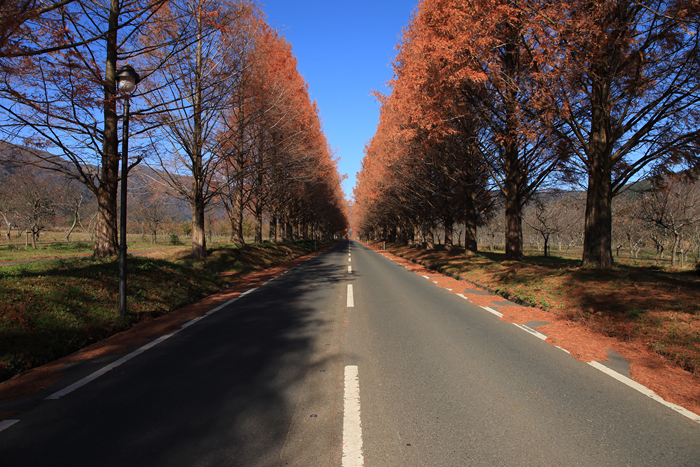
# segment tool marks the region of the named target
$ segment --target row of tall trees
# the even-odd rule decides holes
[[[342,233],[348,226],[336,163],[324,137],[317,110],[297,69],[290,45],[266,24],[263,12],[250,0],[111,0],[102,2],[72,0],[47,9],[30,2],[3,2],[3,9],[15,9],[21,24],[2,24],[0,106],[4,115],[0,129],[5,139],[33,149],[43,168],[59,171],[85,184],[95,195],[99,204],[95,253],[99,257],[117,252],[117,195],[119,178],[119,123],[123,115],[123,98],[115,84],[117,65],[131,64],[143,78],[131,100],[132,119],[128,170],[143,161],[159,169],[151,180],[190,203],[192,214],[193,257],[205,257],[204,212],[215,202],[226,206],[231,219],[234,240],[242,242],[241,223],[246,208],[261,220],[264,212],[282,220],[283,224],[314,235]]]
[[[698,164],[700,80],[698,54],[699,26],[697,4],[688,1],[570,0],[555,2],[544,0],[423,0],[405,31],[394,66],[391,95],[383,97],[379,128],[368,146],[356,192],[355,214],[361,231],[391,230],[402,223],[429,232],[432,224],[465,218],[469,239],[496,197],[504,201],[506,254],[509,259],[523,258],[523,209],[534,194],[552,182],[583,186],[587,194],[584,228],[583,264],[590,267],[612,267],[612,201],[633,178]],[[395,181],[413,179],[417,191],[407,191]],[[467,239],[467,249],[475,252],[476,242]],[[440,208],[446,199],[450,209]]]

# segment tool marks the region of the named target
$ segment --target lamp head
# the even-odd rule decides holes
[[[117,73],[116,80],[119,90],[124,93],[128,94],[132,94],[140,80],[139,74],[129,65],[124,65],[119,69]]]

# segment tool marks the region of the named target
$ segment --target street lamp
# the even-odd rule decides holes
[[[120,225],[119,268],[119,312],[121,316],[126,316],[126,298],[127,294],[126,279],[127,272],[126,267],[127,242],[126,238],[127,209],[127,189],[128,155],[128,133],[130,97],[140,80],[139,74],[130,65],[124,65],[117,71],[116,82],[120,92],[124,94],[124,105],[123,128],[121,163],[121,202]]]

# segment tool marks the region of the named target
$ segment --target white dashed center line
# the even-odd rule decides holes
[[[348,284],[347,287],[347,307],[354,307],[353,287],[352,284]]]
[[[360,411],[360,399],[359,386],[358,367],[353,365],[345,366],[345,386],[344,403],[343,436],[342,467],[360,467],[364,466],[364,462],[362,450],[362,433]]]

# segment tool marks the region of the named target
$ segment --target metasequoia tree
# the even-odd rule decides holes
[[[307,96],[304,101],[306,109],[293,127],[297,135],[286,149],[288,157],[295,161],[284,168],[284,175],[287,180],[285,192],[277,192],[275,203],[284,227],[285,238],[318,238],[344,234],[348,228],[346,207],[341,188],[342,177],[338,174],[337,161],[333,156],[322,128],[317,106],[309,98],[305,85],[300,96]],[[282,172],[276,176],[278,180]]]
[[[552,7],[545,2],[513,2],[498,0],[486,0],[471,2],[456,0],[424,0],[414,20],[415,34],[409,39],[419,44],[421,53],[417,55],[427,63],[418,67],[410,76],[425,98],[434,102],[434,110],[424,112],[424,118],[436,125],[443,121],[465,116],[479,122],[479,128],[472,129],[470,142],[479,149],[481,158],[490,170],[492,179],[504,197],[506,217],[506,255],[508,259],[522,259],[522,209],[529,198],[560,164],[560,154],[553,150],[548,129],[556,122],[535,107],[537,95],[540,91],[533,77],[536,71],[532,52],[539,46],[533,39],[540,29],[548,27],[540,16]],[[449,93],[451,105],[448,115],[444,114],[444,93]]]
[[[219,168],[221,183],[220,199],[226,209],[231,227],[231,242],[244,243],[243,223],[245,206],[250,194],[249,184],[254,154],[260,148],[256,145],[259,125],[257,125],[263,116],[266,104],[257,102],[257,90],[254,85],[259,64],[257,62],[263,59],[264,55],[260,51],[261,37],[266,27],[263,22],[259,22],[254,29],[250,29],[246,40],[236,44],[236,53],[239,59],[239,72],[235,78],[235,86],[226,98],[227,106],[222,113],[221,126],[217,133]]]
[[[255,53],[258,58],[252,65],[250,84],[252,98],[250,113],[259,116],[250,127],[251,142],[248,160],[251,168],[249,175],[244,183],[248,195],[246,206],[254,220],[254,241],[258,243],[262,242],[263,234],[262,229],[264,212],[270,208],[277,187],[275,182],[283,183],[284,178],[275,180],[275,172],[281,168],[277,164],[283,164],[284,151],[281,150],[281,141],[289,135],[285,131],[296,115],[297,110],[303,108],[292,101],[296,85],[303,84],[298,81],[299,76],[296,67],[296,62],[291,51],[291,47],[280,34],[268,27],[263,30],[255,44]],[[276,220],[270,212],[270,224]],[[242,232],[237,228],[239,236]],[[277,236],[275,231],[271,237]],[[243,210],[243,204],[238,209]]]
[[[65,13],[65,6],[76,0],[60,0],[56,2],[46,2],[34,0],[1,0],[0,5],[0,73],[13,73],[22,63],[14,59],[21,57],[28,57],[75,47],[77,44],[97,40],[101,35],[85,38],[72,39],[62,28],[60,24]],[[49,42],[35,36],[35,31],[43,31],[52,38]],[[33,40],[27,40],[33,36]]]
[[[164,41],[175,41],[183,37],[193,37],[177,50],[167,61],[163,55],[169,51],[160,49],[154,50],[149,57],[149,62],[155,70],[149,79],[148,101],[159,110],[157,117],[161,125],[159,133],[153,137],[153,148],[157,158],[152,162],[159,170],[156,174],[176,195],[189,202],[192,213],[192,256],[197,259],[206,257],[205,214],[207,206],[225,186],[217,180],[219,168],[225,159],[222,154],[229,143],[222,135],[226,132],[226,116],[239,103],[235,101],[241,92],[241,77],[244,73],[248,54],[258,27],[260,12],[246,0],[228,2],[217,0],[185,0],[169,4],[169,8],[161,12],[164,18],[149,32]]]
[[[243,73],[235,104],[226,114],[226,132],[220,137],[226,141],[222,167],[226,187],[222,193],[222,199],[231,219],[233,242],[243,243],[242,220],[245,207],[255,218],[255,241],[262,241],[262,219],[267,210],[273,224],[280,218],[285,225],[285,238],[312,236],[307,229],[315,230],[319,219],[332,217],[330,211],[324,210],[327,203],[332,201],[340,185],[336,164],[332,163],[329,149],[321,127],[316,104],[311,102],[306,84],[296,68],[297,63],[290,46],[281,35],[268,27],[262,27],[251,50],[249,65]],[[291,231],[293,223],[297,227],[296,235]]]
[[[463,221],[465,226],[465,249],[469,252],[477,252],[476,229],[490,203],[486,190],[488,175],[484,157],[478,143],[485,127],[468,101],[464,97],[462,91],[445,67],[449,60],[444,56],[436,55],[436,41],[440,42],[442,47],[453,46],[454,35],[446,40],[440,36],[444,34],[442,19],[436,22],[434,16],[435,5],[423,4],[406,31],[394,65],[395,78],[392,82],[392,92],[398,113],[405,116],[401,125],[401,131],[421,147],[411,150],[411,155],[423,154],[423,164],[430,168],[422,184],[431,181],[433,186],[427,191],[429,211],[436,213],[445,230],[445,247],[450,250],[452,243],[452,226],[455,221]]]
[[[422,186],[426,187],[423,212],[429,228],[437,216],[445,227],[448,240],[454,215],[446,207],[456,208],[463,213],[467,232],[466,250],[476,251],[476,229],[480,197],[486,206],[491,205],[486,186],[488,177],[503,195],[506,214],[506,252],[509,259],[522,259],[522,209],[528,199],[560,164],[560,154],[552,146],[550,132],[545,130],[556,122],[533,107],[533,97],[538,93],[537,84],[532,78],[531,30],[543,27],[541,20],[517,3],[487,0],[472,2],[453,0],[424,0],[405,33],[395,65],[395,78],[392,84],[392,97],[386,102],[395,103],[396,113],[402,121],[395,128],[406,142],[411,139],[413,146],[407,153],[417,161],[422,156],[424,165],[434,165],[424,175]],[[441,192],[454,198],[433,195]],[[442,186],[436,191],[431,183]]]
[[[561,140],[560,148],[574,156],[570,169],[574,180],[582,180],[587,189],[583,265],[596,268],[610,268],[613,263],[611,246],[612,200],[635,176],[674,168],[684,164],[691,166],[698,164],[700,80],[700,64],[698,53],[700,34],[697,5],[687,1],[572,0],[558,4],[559,12],[551,11],[548,17],[552,26],[548,31],[540,31],[539,40],[546,45],[537,59],[541,67],[549,66],[558,72],[539,76],[544,88],[553,92],[542,94],[541,104],[556,111],[565,124],[556,133]]]
[[[320,181],[314,171],[318,166],[318,160],[328,149],[320,124],[317,107],[310,100],[306,83],[298,72],[296,59],[293,55],[291,45],[275,31],[268,30],[262,35],[258,50],[266,59],[256,61],[257,67],[256,78],[253,83],[258,95],[255,100],[262,109],[255,141],[256,148],[252,160],[254,169],[250,181],[249,209],[255,218],[256,241],[262,241],[261,227],[263,210],[269,211],[271,226],[285,211],[285,201],[290,185],[306,181],[314,183]],[[337,173],[335,165],[332,170]]]
[[[28,21],[11,37],[16,44],[34,43],[33,51],[42,52],[30,56],[4,60],[13,73],[7,73],[1,90],[0,105],[7,118],[0,130],[8,140],[15,141],[33,149],[41,167],[65,173],[84,184],[95,194],[98,204],[98,212],[94,255],[106,257],[117,252],[117,184],[119,179],[118,128],[119,115],[117,111],[118,95],[115,83],[117,64],[133,59],[145,50],[137,41],[145,23],[154,21],[153,15],[162,7],[164,0],[112,0],[106,3],[70,2],[53,11],[61,17],[48,23]],[[53,44],[59,44],[58,50],[46,52]],[[139,151],[134,147],[134,161],[139,159]],[[147,48],[158,46],[152,42]]]
[[[372,138],[365,147],[365,155],[362,162],[362,169],[357,175],[357,182],[354,191],[355,202],[354,209],[354,220],[360,236],[376,240],[380,236],[386,240],[386,230],[394,224],[398,217],[403,217],[410,208],[407,203],[408,199],[405,195],[408,185],[399,179],[400,172],[393,171],[391,167],[394,162],[403,158],[407,147],[399,138],[399,119],[397,113],[392,111],[389,96],[382,105],[380,112],[380,118],[377,130]]]

